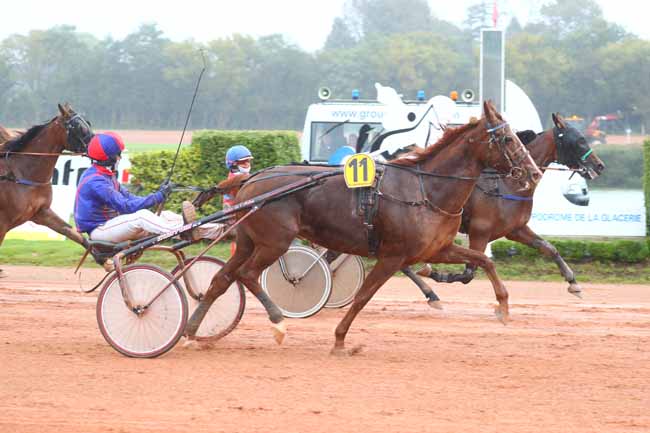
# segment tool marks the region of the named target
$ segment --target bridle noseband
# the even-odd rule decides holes
[[[486,119],[486,125],[487,127],[486,131],[489,135],[488,148],[490,152],[492,148],[492,144],[496,144],[500,153],[503,154],[507,162],[509,172],[507,176],[517,180],[522,178],[526,171],[520,167],[521,162],[529,155],[529,151],[524,146],[524,151],[518,156],[514,151],[511,157],[508,150],[507,141],[509,137],[507,134],[497,135],[496,131],[504,129],[510,125],[507,121],[493,127],[492,127]]]

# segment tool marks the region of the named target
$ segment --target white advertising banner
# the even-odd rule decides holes
[[[537,234],[551,236],[592,236],[615,237],[643,237],[646,233],[646,219],[643,190],[592,190],[588,192],[589,201],[587,206],[579,206],[570,202],[563,194],[578,194],[582,188],[579,184],[585,185],[584,181],[576,175],[570,182],[568,172],[547,172],[535,193],[533,209],[529,225]]]

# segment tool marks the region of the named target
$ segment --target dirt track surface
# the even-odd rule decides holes
[[[102,338],[95,319],[96,294],[87,295],[76,291],[71,269],[4,267],[8,276],[0,280],[0,432],[382,432],[650,432],[650,285],[584,285],[585,299],[581,301],[566,293],[564,284],[509,281],[512,321],[504,327],[491,314],[495,298],[487,282],[435,287],[446,307],[442,312],[429,308],[413,284],[395,277],[374,298],[353,324],[347,340],[348,347],[361,344],[366,347],[358,355],[340,358],[329,356],[334,328],[346,310],[325,310],[310,319],[291,320],[284,346],[274,344],[266,317],[259,303],[249,297],[246,313],[235,331],[208,350],[197,351],[178,346],[161,358],[146,360],[129,359],[114,351]]]

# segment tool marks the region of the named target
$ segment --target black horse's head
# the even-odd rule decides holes
[[[61,114],[60,118],[67,134],[67,140],[66,149],[76,153],[85,153],[89,142],[94,135],[90,123],[81,115],[77,113],[66,103],[62,107],[59,103],[58,107]]]
[[[590,180],[594,179],[599,176],[604,169],[605,165],[590,147],[585,137],[575,128],[567,124],[559,114],[553,113],[552,117],[555,125],[554,130],[554,139],[557,150],[557,162],[558,162],[572,169],[579,170],[579,172],[585,179]]]

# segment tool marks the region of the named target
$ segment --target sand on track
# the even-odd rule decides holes
[[[333,342],[333,330],[347,310],[324,310],[311,318],[288,320],[288,335],[283,346],[275,345],[264,310],[254,298],[249,297],[246,312],[238,328],[207,350],[192,350],[179,346],[158,359],[129,359],[114,351],[102,338],[95,319],[96,295],[78,292],[71,269],[3,266],[8,277],[0,279],[0,432],[355,432],[645,432],[650,431],[650,285],[584,284],[585,300],[580,300],[566,293],[565,283],[505,282],[510,292],[512,321],[505,327],[493,317],[494,295],[488,281],[475,281],[468,285],[435,286],[445,305],[444,312],[430,309],[414,285],[403,278],[392,278],[360,314],[348,333],[347,346],[365,345],[360,354],[341,358],[328,355]]]

